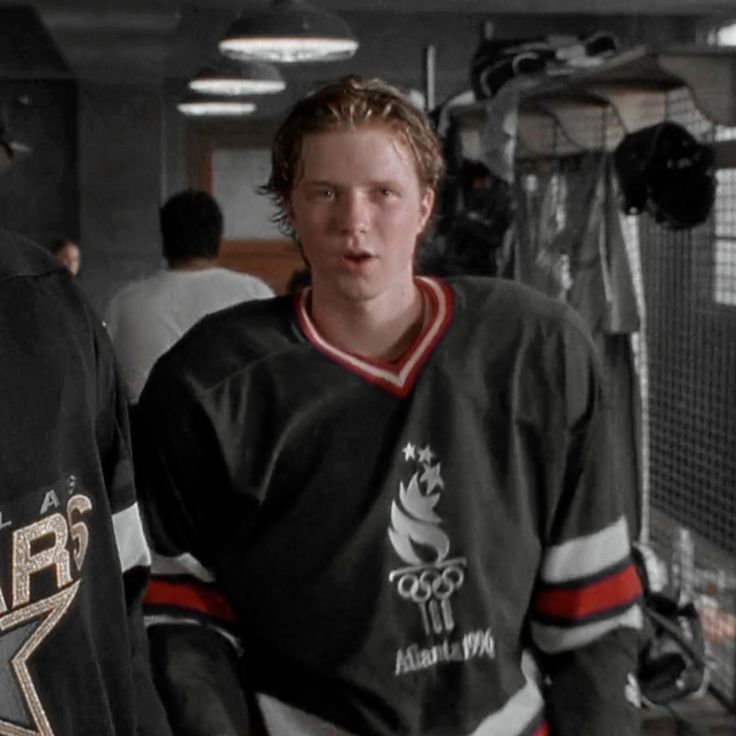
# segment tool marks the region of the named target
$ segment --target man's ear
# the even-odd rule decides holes
[[[425,230],[433,211],[436,199],[436,194],[435,190],[429,187],[426,187],[420,202],[420,222],[419,233],[421,233]]]

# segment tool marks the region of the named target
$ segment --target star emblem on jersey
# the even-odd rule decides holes
[[[391,504],[391,524],[388,530],[388,536],[395,552],[406,565],[390,572],[389,578],[402,598],[417,605],[426,635],[440,634],[452,631],[456,627],[450,599],[465,581],[466,558],[462,557],[450,557],[451,540],[441,527],[442,519],[436,511],[444,486],[440,462],[432,463],[436,456],[428,445],[421,446],[408,442],[401,451],[404,462],[410,464],[411,476],[407,483],[400,481],[397,498]]]
[[[403,448],[402,452],[404,455],[404,460],[408,461],[416,457],[416,447],[411,443],[407,443],[407,445]]]
[[[49,597],[22,607],[0,617],[0,707],[0,735],[5,736],[54,736],[47,718],[28,668],[28,663],[39,646],[60,621],[76,596],[79,585],[78,581]]]

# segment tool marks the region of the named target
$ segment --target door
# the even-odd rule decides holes
[[[268,121],[242,122],[237,123],[223,122],[198,126],[190,130],[190,178],[199,188],[211,193],[221,206],[224,216],[224,235],[219,258],[221,266],[255,275],[263,279],[279,294],[286,293],[289,280],[294,272],[303,268],[304,264],[298,249],[292,240],[281,233],[273,220],[277,210],[267,196],[258,193],[258,188],[266,183],[270,170],[270,145],[276,125]]]

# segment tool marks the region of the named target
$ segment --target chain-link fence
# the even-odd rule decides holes
[[[643,533],[668,566],[671,580],[693,594],[703,621],[712,671],[712,684],[727,700],[736,705],[736,169],[719,169],[715,207],[706,223],[690,230],[669,231],[645,214],[628,220],[627,237],[639,254],[631,262],[640,279],[645,312],[639,341],[639,374],[642,398],[644,519]],[[732,141],[734,130],[713,126],[695,107],[689,93],[682,88],[667,94],[667,118],[682,125],[703,142]]]
[[[641,324],[631,339],[639,394],[640,430],[635,440],[639,455],[641,508],[639,520],[643,540],[649,542],[669,570],[670,581],[694,598],[703,620],[713,688],[736,708],[736,168],[719,168],[716,202],[706,222],[691,229],[670,230],[648,214],[620,217]],[[549,292],[549,278],[533,280],[519,266],[552,264],[546,271],[556,274],[563,259],[574,251],[571,245],[560,247],[563,234],[572,242],[585,234],[586,223],[577,230],[570,226],[586,194],[577,184],[586,165],[584,151],[610,151],[623,136],[620,123],[610,108],[590,106],[577,113],[547,104],[549,114],[537,126],[535,141],[550,144],[553,155],[538,156],[531,145],[518,148],[519,205],[527,252],[517,267],[517,277]],[[641,128],[666,120],[681,124],[699,141],[736,149],[736,129],[716,126],[699,111],[686,87],[644,96],[639,107]],[[540,237],[539,223],[549,231]],[[556,177],[566,186],[554,186]],[[736,160],[734,153],[721,160]]]

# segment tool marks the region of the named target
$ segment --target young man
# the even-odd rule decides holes
[[[269,190],[277,200],[311,270],[312,286],[294,296],[236,307],[202,322],[156,367],[141,402],[147,434],[140,469],[157,555],[147,599],[154,665],[175,731],[188,734],[246,734],[248,719],[272,736],[354,735],[359,736],[626,736],[638,734],[635,669],[640,587],[629,558],[627,530],[610,477],[600,381],[593,350],[575,315],[562,305],[512,283],[480,279],[442,281],[414,276],[414,252],[430,217],[442,168],[440,149],[426,118],[382,82],[347,79],[319,90],[295,106],[275,137]]]
[[[218,267],[217,262],[223,231],[223,215],[217,202],[205,191],[185,190],[174,195],[165,202],[159,214],[163,251],[168,267],[146,278],[127,285],[114,296],[106,311],[105,321],[114,344],[129,402],[136,405],[151,368],[160,355],[170,348],[189,328],[205,315],[243,301],[274,296],[272,290],[261,280],[253,276]]]
[[[104,329],[63,265],[38,246],[16,235],[0,230],[0,508],[0,734],[11,736],[164,736],[171,731],[152,681],[141,609],[150,560],[133,486],[124,396],[115,369],[113,353]]]

